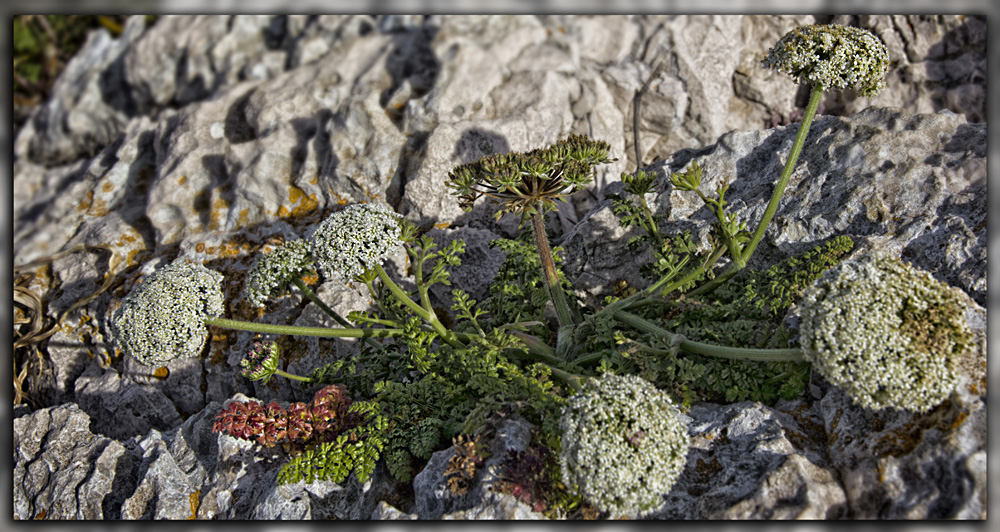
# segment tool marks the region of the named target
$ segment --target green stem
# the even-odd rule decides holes
[[[574,321],[568,304],[560,283],[544,226],[544,218],[540,211],[536,211],[532,216],[532,224],[539,253],[543,277],[554,305],[560,326],[573,325]]]
[[[355,326],[341,316],[326,304],[299,278],[293,278],[292,282],[304,295],[338,323],[344,327],[349,328],[355,328]],[[371,346],[377,348],[382,347],[378,342],[371,338],[366,338],[366,342]]]
[[[578,375],[565,371],[555,367],[549,366],[553,376],[565,384],[571,387],[575,392],[579,392],[582,390],[584,379]]]
[[[279,375],[283,377],[303,382],[311,382],[314,380],[311,378],[297,375],[288,373],[278,369],[274,373],[275,375]]]
[[[561,364],[563,361],[557,356],[552,348],[534,336],[518,331],[510,331],[511,335],[516,337],[522,341],[528,349],[530,354],[536,358],[550,364]]]
[[[430,302],[428,288],[424,281],[422,268],[426,252],[422,247],[421,249],[420,257],[414,257],[415,277],[421,304],[428,313],[433,313],[433,309]]]
[[[775,189],[763,216],[751,240],[742,252],[742,260],[744,264],[748,261],[765,233],[766,229],[777,210],[781,198],[793,171],[795,165],[804,145],[811,124],[823,95],[823,89],[821,85],[814,85],[790,153]]]
[[[649,227],[649,232],[653,237],[657,246],[657,249],[662,249],[664,243],[662,236],[645,199],[644,194],[640,194],[638,197]]]
[[[692,296],[703,295],[709,293],[719,286],[727,281],[737,274],[742,269],[735,261],[730,263],[727,269],[710,281],[685,294],[688,296]]]
[[[428,311],[412,300],[388,275],[381,265],[376,265],[374,269],[382,282],[396,298],[409,308],[431,326],[441,337],[446,342],[454,347],[463,347],[463,343],[456,337],[456,335],[443,326],[432,311]]]
[[[359,329],[355,328],[343,329],[336,329],[312,327],[266,324],[219,318],[210,318],[205,321],[205,324],[227,329],[255,332],[269,334],[339,338],[380,338],[399,337],[404,335],[405,331],[401,329]]]
[[[691,353],[707,356],[737,360],[772,361],[778,362],[789,361],[804,361],[804,352],[799,348],[779,349],[761,349],[718,346],[686,339],[679,344],[682,349]],[[614,317],[623,323],[633,327],[638,330],[659,336],[668,342],[673,342],[676,335],[640,317],[621,311],[616,311]]]
[[[551,349],[545,344],[543,349],[535,342],[541,342],[530,335],[523,335],[535,340],[533,341],[525,339],[525,343],[529,350],[528,352],[517,350],[510,350],[511,354],[523,359],[532,359],[539,360],[551,370],[553,376],[565,384],[569,386],[576,392],[580,392],[585,377],[569,372],[558,367],[562,361],[555,356]],[[515,333],[516,336],[521,337],[521,335]]]
[[[786,187],[805,142],[810,127],[823,94],[823,88],[817,85],[813,89],[793,144],[791,151],[764,213],[750,242],[742,249],[742,257],[738,260],[733,260],[725,271],[714,279],[692,291],[688,295],[702,295],[710,292],[731,278],[743,268],[749,260],[764,235],[769,224],[775,214]]]

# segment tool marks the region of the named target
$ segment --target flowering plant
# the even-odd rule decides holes
[[[402,481],[436,449],[481,428],[494,412],[514,409],[538,426],[537,440],[551,451],[537,454],[560,462],[553,475],[530,483],[566,490],[563,498],[532,495],[533,500],[581,500],[615,516],[653,513],[684,468],[688,432],[676,409],[696,400],[771,400],[799,395],[814,368],[865,406],[927,409],[944,400],[955,385],[953,359],[968,343],[957,305],[944,289],[925,280],[911,281],[902,267],[885,261],[829,272],[812,288],[806,289],[851,249],[852,241],[842,236],[764,272],[743,272],[776,211],[824,91],[853,88],[868,96],[879,92],[888,61],[884,46],[867,31],[837,26],[817,26],[793,30],[775,46],[763,63],[814,86],[790,153],[763,216],[752,229],[726,211],[725,182],[711,196],[700,189],[703,171],[696,163],[669,178],[675,189],[696,193],[715,215],[712,250],[700,252],[687,235],[664,235],[644,198],[658,183],[643,171],[621,176],[629,197],[612,197],[622,224],[643,229],[632,244],[653,246],[655,261],[644,270],[652,282],[647,288],[619,287],[597,307],[581,303],[560,271],[559,248],[551,248],[544,217],[558,202],[590,183],[599,165],[611,162],[609,144],[575,134],[546,148],[491,156],[454,168],[447,183],[466,210],[483,197],[499,206],[495,215],[516,214],[531,227],[530,238],[494,242],[508,254],[485,302],[454,288],[450,310],[435,306],[430,287],[449,284],[449,269],[460,264],[464,245],[459,239],[442,248],[383,203],[351,204],[331,214],[304,239],[290,241],[259,260],[248,275],[244,294],[258,307],[293,285],[340,325],[333,329],[244,322],[221,317],[220,275],[197,265],[176,263],[153,275],[125,300],[109,324],[117,343],[140,362],[160,364],[201,351],[208,326],[266,334],[365,339],[358,353],[300,376],[280,371],[280,352],[274,344],[256,343],[241,363],[243,377],[266,382],[276,375],[324,386],[309,405],[233,403],[220,413],[214,429],[267,446],[291,445],[299,452],[280,479],[344,478],[353,471],[366,479],[380,459]],[[340,317],[301,281],[315,266],[325,277],[367,287],[373,310]],[[804,300],[804,323],[799,347],[775,317],[798,299]],[[407,289],[383,268],[387,258],[398,249],[407,252],[413,288]],[[872,350],[872,333],[897,337],[894,350]],[[875,326],[867,336],[854,330],[861,321]],[[724,255],[731,260],[718,274],[713,267]],[[554,324],[545,316],[548,304],[555,312]],[[866,317],[872,300],[881,305]]]

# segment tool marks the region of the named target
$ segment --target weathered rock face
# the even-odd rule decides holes
[[[897,253],[916,266],[932,272],[944,283],[962,288],[981,305],[986,302],[986,124],[969,124],[964,116],[946,113],[918,116],[895,109],[871,108],[849,117],[821,117],[814,122],[774,219],[749,265],[772,264],[837,235],[849,235],[856,243],[856,254],[875,247]],[[795,125],[768,130],[726,133],[717,143],[698,150],[684,150],[647,168],[660,176],[655,192],[646,196],[651,209],[664,216],[667,231],[690,230],[703,249],[710,248],[709,235],[715,215],[694,192],[674,190],[667,177],[696,161],[704,170],[701,190],[710,196],[724,180],[729,182],[727,210],[753,229],[764,213],[798,129]],[[599,205],[565,237],[566,271],[577,288],[595,294],[608,292],[612,280],[622,277],[636,285],[646,286],[632,264],[639,259],[624,246],[627,234],[620,227],[609,200]],[[622,193],[621,183],[610,185],[607,192]]]
[[[549,220],[554,243],[565,247],[565,272],[584,297],[604,295],[619,276],[641,286],[623,230],[603,197],[622,190],[617,176],[636,167],[633,96],[655,69],[639,115],[640,162],[661,178],[647,199],[672,231],[688,229],[706,246],[711,217],[696,195],[673,191],[665,177],[696,159],[706,170],[704,192],[729,178],[728,208],[751,225],[760,218],[794,136],[805,95],[790,79],[760,68],[760,58],[786,31],[799,24],[837,22],[869,28],[888,45],[893,64],[886,91],[870,102],[847,94],[826,95],[777,215],[750,266],[767,265],[834,235],[850,234],[859,249],[888,248],[971,296],[969,318],[984,339],[967,365],[970,376],[985,365],[986,229],[985,21],[975,17],[647,16],[162,16],[150,28],[137,16],[118,40],[96,32],[14,140],[14,257],[16,266],[81,244],[110,246],[121,262],[112,288],[66,316],[24,382],[36,408],[19,407],[14,424],[14,513],[18,519],[51,518],[520,518],[539,517],[520,502],[478,484],[471,497],[457,501],[441,491],[441,466],[453,451],[440,451],[420,476],[413,502],[392,507],[395,487],[382,466],[370,483],[276,485],[281,458],[210,430],[213,417],[226,400],[308,400],[313,391],[274,378],[267,386],[246,382],[235,368],[254,335],[215,330],[204,357],[173,361],[166,377],[117,354],[107,335],[106,317],[143,277],[181,255],[225,274],[226,317],[296,325],[333,325],[329,319],[296,291],[260,312],[242,300],[243,279],[257,254],[305,233],[339,204],[381,200],[424,227],[440,246],[457,237],[469,244],[452,284],[481,300],[504,257],[488,241],[520,232],[511,217],[495,222],[486,204],[462,214],[444,184],[452,167],[494,152],[532,149],[578,132],[609,142],[618,161],[602,169],[594,186],[572,198]],[[688,413],[695,444],[685,471],[657,518],[983,517],[985,513],[985,378],[971,377],[965,392],[926,416],[864,412],[820,381],[817,396],[780,404],[698,405]],[[109,269],[107,252],[76,252],[36,269],[27,287],[44,297],[49,321],[98,288]],[[283,339],[284,370],[302,373],[358,349],[353,340]],[[370,306],[366,289],[321,279],[313,291],[341,315]],[[406,256],[398,254],[387,269],[405,282]],[[437,286],[434,304],[449,309],[449,290]]]

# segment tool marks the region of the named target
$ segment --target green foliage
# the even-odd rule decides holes
[[[640,274],[651,281],[656,281],[662,278],[679,279],[696,270],[704,258],[704,254],[699,252],[691,237],[690,231],[674,234],[663,235],[659,228],[663,216],[651,212],[643,195],[652,191],[653,181],[652,176],[640,171],[635,174],[623,174],[622,179],[625,186],[625,191],[631,193],[631,197],[615,194],[606,194],[606,198],[611,200],[613,212],[619,217],[619,223],[623,228],[636,227],[643,229],[641,233],[633,235],[626,241],[627,248],[636,253],[648,246],[652,247],[653,257],[650,262],[639,267]],[[701,169],[694,163],[691,169],[683,175],[692,175],[695,182],[700,183]],[[683,291],[689,289],[706,276],[702,275],[692,279],[676,289]]]
[[[688,339],[724,346],[768,348],[788,348],[791,335],[783,321],[785,312],[823,272],[839,262],[854,246],[849,237],[834,238],[800,255],[791,257],[764,271],[746,270],[708,296],[675,299],[641,310],[644,318],[659,322],[661,326]],[[750,400],[772,403],[779,398],[791,399],[799,395],[808,381],[809,364],[802,362],[763,362],[723,359],[679,352],[678,348],[654,336],[617,328],[613,319],[590,319],[594,332],[584,351],[603,354],[598,371],[612,371],[618,374],[636,374],[668,390],[685,406],[701,400],[728,402]]]
[[[280,484],[292,483],[302,481],[309,483],[319,480],[328,480],[340,484],[353,472],[360,483],[364,483],[370,478],[386,445],[385,434],[387,426],[386,419],[380,414],[378,402],[359,402],[351,405],[347,413],[362,417],[363,421],[360,425],[338,435],[335,440],[321,443],[292,458],[279,472],[277,479]]]
[[[530,240],[525,240],[531,236],[524,233],[517,240],[503,239],[493,240],[490,245],[506,253],[504,264],[500,268],[489,290],[490,296],[481,304],[489,314],[491,323],[498,325],[510,323],[527,322],[539,322],[528,329],[544,339],[549,335],[548,328],[544,326],[544,310],[549,297],[543,277],[538,250]],[[577,304],[569,290],[571,285],[562,272],[558,271],[560,281],[572,306]],[[560,255],[564,250],[559,247],[554,247],[552,255],[556,267],[563,262]]]

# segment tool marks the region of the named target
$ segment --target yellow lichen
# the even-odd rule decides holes
[[[90,207],[92,203],[93,199],[93,190],[89,190],[85,196],[84,200],[78,205],[77,210],[80,212],[86,212]]]
[[[222,198],[218,198],[212,203],[212,207],[210,213],[210,218],[209,229],[216,230],[220,228],[223,220],[229,207],[229,202]]]
[[[192,514],[188,518],[188,520],[193,520],[197,518],[197,511],[200,505],[200,490],[197,490],[189,495],[189,502]]]

